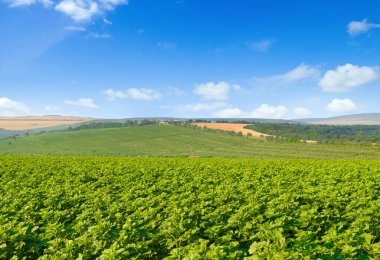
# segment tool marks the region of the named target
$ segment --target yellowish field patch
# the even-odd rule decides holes
[[[253,137],[257,138],[270,136],[270,135],[262,133],[249,129],[247,129],[243,128],[249,124],[244,124],[226,123],[195,123],[193,124],[201,128],[205,127],[209,129],[219,130],[228,131],[233,131],[237,133],[240,132],[244,135],[252,134]]]
[[[62,116],[26,116],[24,117],[0,117],[0,128],[8,130],[25,130],[41,128],[58,126],[75,124],[90,121],[95,119],[93,118],[84,117]]]

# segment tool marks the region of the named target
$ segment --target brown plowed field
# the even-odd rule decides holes
[[[26,130],[40,128],[50,127],[64,125],[68,125],[80,123],[88,121],[94,120],[94,118],[81,117],[65,116],[26,116],[24,117],[0,117],[0,128],[8,130]]]
[[[210,129],[228,131],[233,131],[237,133],[242,131],[243,135],[248,135],[248,133],[252,134],[252,136],[257,138],[262,137],[271,136],[269,135],[252,130],[248,129],[246,129],[243,127],[249,124],[244,124],[226,123],[194,123],[194,125],[195,125],[202,128],[206,126],[206,127]]]

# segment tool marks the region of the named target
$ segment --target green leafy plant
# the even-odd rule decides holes
[[[7,259],[144,259],[355,259],[375,259],[380,257],[380,161],[269,159],[171,159],[91,157],[34,157],[2,156],[0,160],[0,258]]]

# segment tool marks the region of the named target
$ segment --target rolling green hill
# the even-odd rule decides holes
[[[380,158],[380,147],[374,146],[364,146],[322,145],[295,143],[279,143],[237,136],[230,136],[226,134],[180,126],[165,125],[159,126],[152,126],[132,127],[108,129],[96,129],[72,131],[57,131],[36,135],[24,136],[11,139],[0,140],[0,154],[39,155],[91,155],[124,156],[165,157],[240,157],[263,158],[342,158],[375,159]]]
[[[357,114],[341,116],[325,118],[315,118],[297,119],[293,121],[309,124],[313,124],[334,125],[380,125],[380,113],[367,113],[365,114]]]

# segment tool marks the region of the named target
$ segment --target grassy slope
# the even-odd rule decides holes
[[[376,159],[380,158],[380,147],[349,146],[331,146],[304,144],[295,144],[275,143],[235,136],[229,136],[219,133],[213,133],[198,129],[194,129],[177,126],[145,126],[143,127],[107,129],[100,129],[60,132],[52,132],[38,135],[19,137],[15,140],[0,140],[0,154],[47,155],[99,155],[122,156],[154,156],[159,157],[163,156],[178,157],[249,157],[296,158],[343,158]]]

